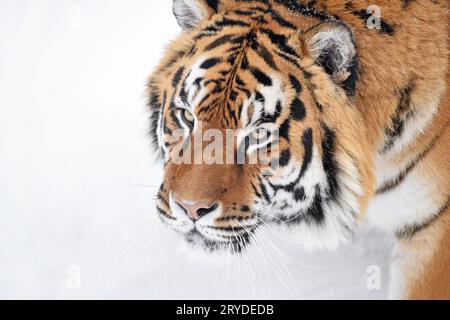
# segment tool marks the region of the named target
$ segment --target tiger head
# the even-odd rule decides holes
[[[174,0],[173,11],[184,32],[169,47],[164,57],[150,78],[148,86],[149,105],[151,112],[151,135],[164,160],[164,179],[157,196],[157,210],[162,220],[179,233],[191,244],[212,251],[219,249],[240,252],[252,239],[254,233],[263,232],[261,226],[280,224],[299,228],[296,232],[306,243],[313,246],[332,247],[353,237],[358,221],[363,213],[373,186],[370,168],[373,159],[364,151],[369,142],[362,125],[361,117],[353,102],[358,78],[358,60],[352,33],[344,24],[332,19],[318,22],[314,19],[295,16],[277,1],[201,0]]]

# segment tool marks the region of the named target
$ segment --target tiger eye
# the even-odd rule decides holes
[[[184,120],[190,124],[192,124],[194,122],[194,118],[192,114],[192,113],[187,110],[183,110],[182,113],[182,117],[183,115]]]

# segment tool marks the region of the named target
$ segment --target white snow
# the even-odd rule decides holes
[[[307,252],[288,239],[288,231],[272,230],[259,237],[260,246],[243,258],[198,259],[186,250],[180,239],[162,226],[155,213],[153,198],[161,178],[161,166],[155,162],[147,135],[147,117],[143,95],[146,79],[162,54],[163,46],[180,31],[171,12],[171,0],[136,0],[0,0],[0,298],[44,299],[115,298],[137,299],[258,298],[276,299],[287,298],[337,298],[376,299],[385,298],[388,278],[389,243],[383,235],[369,232],[357,243],[334,252]],[[370,290],[366,283],[374,264],[380,268],[381,288]]]

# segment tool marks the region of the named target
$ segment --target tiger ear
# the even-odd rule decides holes
[[[307,49],[314,60],[319,65],[331,76],[333,80],[345,89],[350,95],[354,94],[358,73],[358,63],[354,39],[351,30],[342,23],[333,21],[323,23],[307,31],[303,35]]]
[[[190,29],[195,27],[202,21],[210,17],[217,12],[220,0],[173,0],[173,12],[176,18],[178,23],[182,29]]]

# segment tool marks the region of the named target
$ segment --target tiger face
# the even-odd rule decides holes
[[[365,142],[364,134],[350,128],[361,119],[351,103],[357,80],[357,56],[351,31],[344,25],[335,21],[316,23],[307,20],[303,26],[284,18],[284,9],[264,2],[174,0],[174,12],[184,32],[169,48],[164,58],[151,77],[148,85],[152,137],[165,162],[164,180],[157,195],[157,210],[162,221],[181,234],[188,243],[211,251],[220,250],[240,252],[265,225],[278,224],[296,227],[303,242],[313,246],[333,246],[353,237],[359,216],[364,209],[369,186],[365,185],[367,156],[363,153]]]

